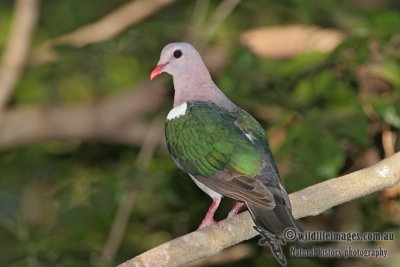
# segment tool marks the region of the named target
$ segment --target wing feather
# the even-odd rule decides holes
[[[275,207],[275,199],[268,187],[279,188],[279,177],[262,128],[254,118],[246,112],[239,109],[234,112],[229,112],[211,103],[197,101],[199,102],[188,102],[185,115],[166,122],[166,132],[168,148],[173,159],[182,170],[190,174],[202,183],[214,191],[226,196],[239,200],[252,203],[257,206],[270,209]],[[265,177],[266,173],[275,174],[269,177]]]

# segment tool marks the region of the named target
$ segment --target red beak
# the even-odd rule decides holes
[[[152,80],[161,73],[162,73],[164,68],[168,63],[163,63],[165,64],[161,64],[157,65],[151,73],[150,75],[150,79]]]

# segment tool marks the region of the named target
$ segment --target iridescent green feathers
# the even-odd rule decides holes
[[[195,101],[188,101],[185,113],[166,121],[166,139],[171,156],[179,168],[190,174],[203,184],[218,193],[241,201],[253,203],[257,206],[272,209],[275,205],[274,197],[267,187],[271,185],[275,187],[279,185],[279,177],[263,129],[255,119],[246,112],[238,108],[233,111],[228,111],[211,102]]]
[[[234,112],[229,112],[221,108],[210,102],[195,101],[187,103],[187,109],[184,115],[166,121],[166,136],[169,149],[172,156],[180,168],[193,175],[210,176],[219,171],[226,169],[248,176],[254,176],[260,173],[264,167],[263,161],[267,160],[266,153],[268,146],[263,130],[256,120],[245,111],[238,109]]]

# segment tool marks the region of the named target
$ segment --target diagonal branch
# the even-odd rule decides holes
[[[218,28],[240,2],[240,0],[223,0],[217,8],[213,14],[211,19],[207,26],[206,25],[205,34],[206,40],[209,40],[214,34]]]
[[[0,67],[0,111],[1,113],[8,101],[12,91],[16,84],[26,63],[30,42],[36,23],[38,15],[38,4],[39,0],[18,0],[16,3],[15,14],[12,31],[9,40],[5,49],[3,61]]]
[[[400,152],[370,167],[333,179],[311,186],[297,192],[290,194],[294,217],[299,218],[312,215],[316,215],[332,207],[383,189],[392,186],[400,181]],[[218,226],[210,226],[175,239],[165,243],[119,265],[119,267],[161,266],[178,266],[203,257],[214,255],[226,248],[253,237],[257,234],[252,228],[253,223],[250,214],[246,211],[237,216],[225,220]]]
[[[137,190],[134,181],[127,185],[129,186],[125,186],[125,190],[117,211],[107,240],[102,250],[101,257],[103,261],[108,263],[112,262],[123,240],[123,239],[135,201]],[[136,160],[135,165],[140,169],[145,169],[149,164],[152,158],[154,152],[161,140],[160,135],[163,131],[164,123],[159,123],[162,121],[158,118],[154,118],[147,135],[143,141],[142,147]]]
[[[55,60],[57,56],[54,47],[58,45],[70,45],[76,47],[82,47],[86,45],[107,40],[112,38],[134,24],[144,19],[157,11],[167,5],[171,4],[176,0],[155,0],[151,1],[143,0],[133,0],[135,1],[130,1],[118,8],[99,20],[84,26],[70,33],[61,36],[55,39],[46,42],[36,49],[32,59],[34,64],[39,64],[49,62]]]

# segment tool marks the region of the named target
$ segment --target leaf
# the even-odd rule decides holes
[[[288,26],[265,27],[257,28],[246,32],[241,35],[241,43],[250,48],[257,55],[264,58],[289,58],[304,53],[316,51],[329,52],[333,50],[336,46],[342,42],[346,35],[342,31],[335,29],[325,29],[314,26],[296,25],[286,25]]]
[[[375,74],[396,86],[400,86],[400,67],[399,62],[392,60],[385,62],[384,63],[374,67],[371,71]]]
[[[382,117],[384,121],[393,126],[397,128],[400,128],[400,113],[398,109],[391,103],[388,102],[382,99],[377,98],[372,101],[373,106],[378,114]]]

